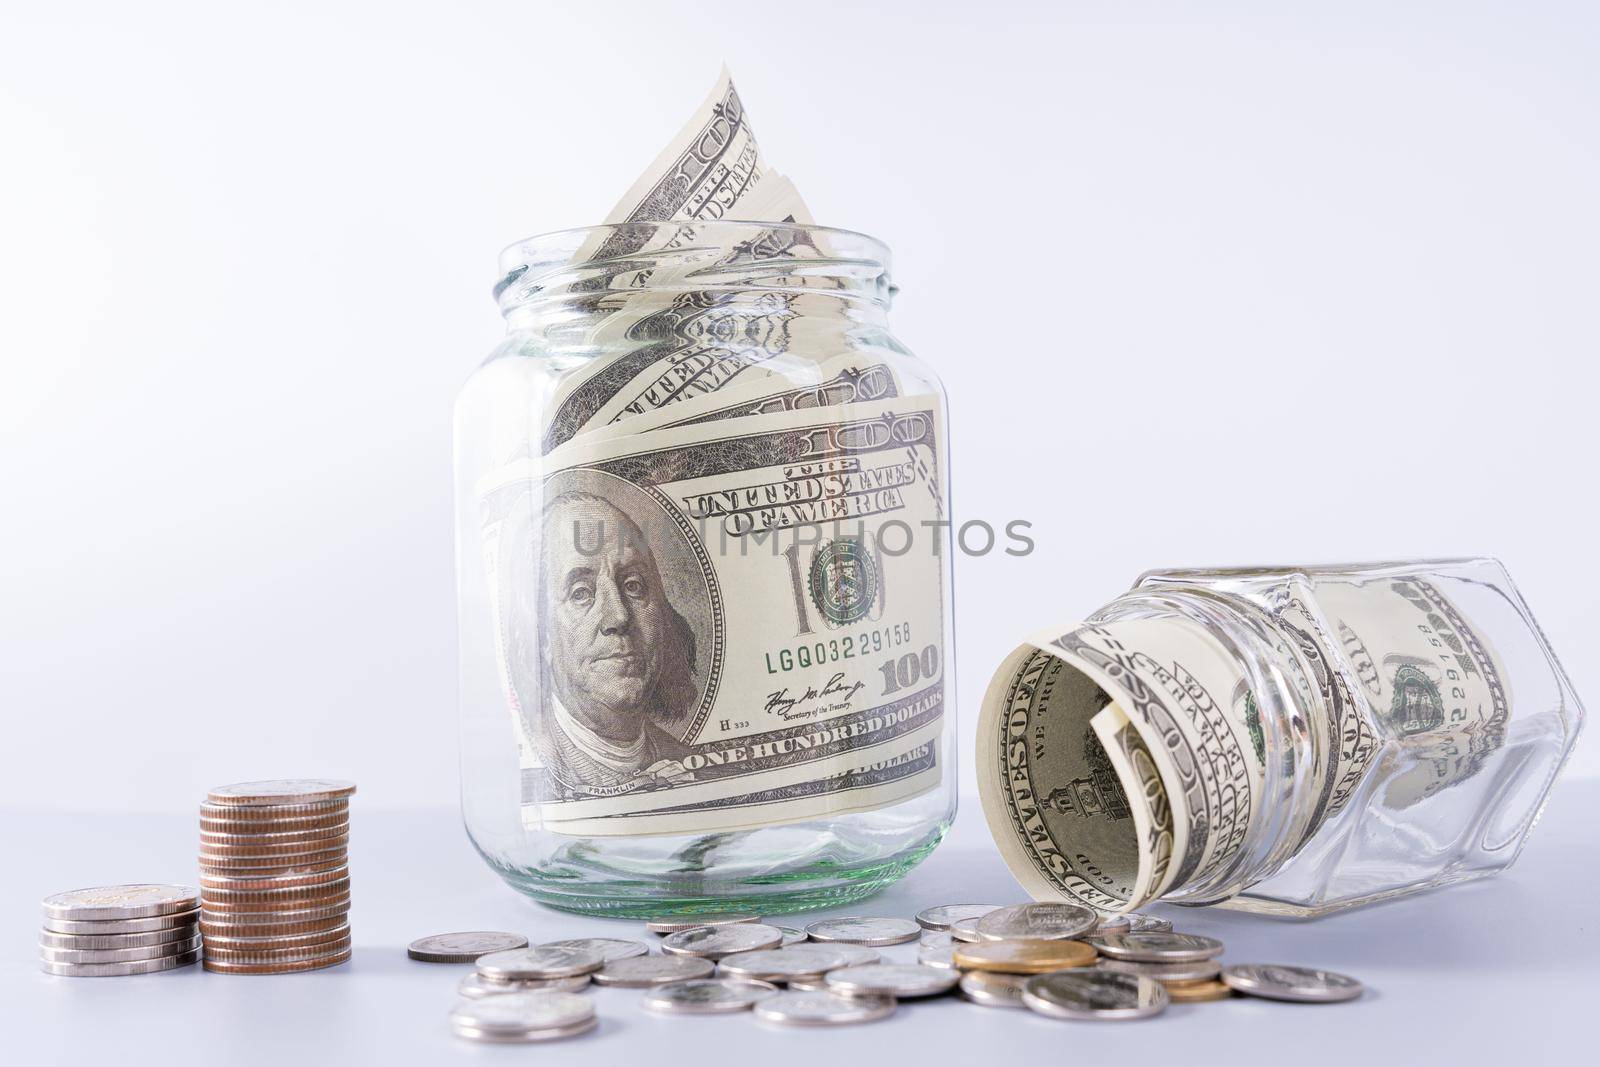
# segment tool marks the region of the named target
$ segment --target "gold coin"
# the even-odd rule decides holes
[[[286,896],[280,900],[258,901],[220,901],[204,900],[202,906],[203,915],[214,918],[220,916],[255,913],[260,914],[324,909],[346,906],[350,901],[349,891],[346,887],[340,893],[311,896]]]
[[[1227,999],[1233,995],[1233,990],[1219,979],[1207,979],[1206,980],[1163,983],[1171,1002],[1178,1003],[1201,1002]]]
[[[1069,940],[1005,940],[958,944],[954,951],[954,961],[958,969],[1018,974],[1037,974],[1088,966],[1096,959],[1096,950],[1086,943]]]
[[[350,883],[348,875],[334,870],[324,880],[307,884],[293,884],[264,888],[205,886],[202,890],[202,901],[204,906],[216,905],[245,904],[252,902],[274,903],[291,899],[333,894],[348,890]]]
[[[348,923],[348,909],[338,909],[325,917],[312,919],[288,920],[281,918],[283,913],[231,916],[224,919],[210,917],[200,922],[200,929],[206,938],[240,939],[289,937],[325,933],[341,928]]]
[[[203,890],[270,890],[319,885],[348,876],[348,867],[341,866],[330,871],[302,872],[283,874],[202,874],[199,880]]]
[[[294,962],[323,957],[348,950],[351,946],[351,935],[347,932],[336,939],[318,944],[304,945],[289,944],[265,947],[254,945],[242,948],[219,946],[208,940],[204,946],[205,958],[224,962],[247,963],[271,963]]]
[[[230,842],[202,839],[200,843],[200,855],[205,858],[222,859],[241,859],[261,857],[293,856],[342,850],[348,846],[349,833],[342,833],[337,836],[300,841],[276,842],[261,842],[253,840]]]
[[[207,958],[202,962],[205,970],[221,973],[248,974],[280,974],[320,969],[344,963],[351,958],[351,949],[347,949],[329,957],[278,963],[240,963]]]

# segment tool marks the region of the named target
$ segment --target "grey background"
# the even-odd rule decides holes
[[[1496,553],[1519,582],[1581,694],[1597,692],[1600,592],[1592,574],[1600,161],[1599,7],[1582,3],[680,3],[374,3],[0,3],[0,119],[10,163],[0,170],[0,418],[6,522],[0,524],[1,806],[186,811],[210,784],[286,774],[344,774],[377,806],[451,805],[456,797],[451,416],[452,395],[501,332],[490,294],[499,247],[536,232],[596,222],[685,119],[727,60],[770,162],[797,182],[819,220],[880,235],[896,252],[896,332],[945,379],[951,400],[956,518],[1034,523],[1035,554],[958,559],[958,702],[968,736],[988,674],[1025,633],[1085,616],[1154,566]],[[1600,775],[1600,750],[1584,745],[1571,771]]]

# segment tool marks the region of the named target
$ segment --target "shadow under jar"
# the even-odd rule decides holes
[[[956,808],[950,564],[940,536],[949,517],[947,424],[942,386],[888,331],[888,249],[865,235],[818,227],[724,221],[606,226],[537,236],[504,251],[496,293],[509,333],[461,390],[455,413],[463,815],[474,846],[513,887],[559,909],[632,916],[745,908],[769,914],[835,905],[870,895],[901,877],[941,841]]]

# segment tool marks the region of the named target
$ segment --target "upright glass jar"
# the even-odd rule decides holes
[[[1080,900],[1106,910],[1124,910],[1154,898],[1305,917],[1492,874],[1514,861],[1582,727],[1583,708],[1520,595],[1498,561],[1465,559],[1344,566],[1153,571],[1078,627],[1036,635],[1003,664],[986,698],[978,744],[979,778],[986,813],[1007,862],[1033,895]]]
[[[889,334],[888,249],[866,235],[811,226],[702,221],[608,226],[536,236],[504,251],[496,293],[509,333],[464,386],[455,409],[463,813],[468,833],[485,860],[519,891],[560,909],[633,916],[747,909],[769,914],[833,905],[864,897],[899,878],[940,842],[957,805],[950,566],[941,532],[950,517],[945,399],[936,377]]]

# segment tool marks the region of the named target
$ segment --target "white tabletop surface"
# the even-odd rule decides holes
[[[423,934],[464,929],[518,930],[536,941],[586,935],[650,938],[638,923],[579,918],[535,906],[504,886],[473,852],[454,812],[364,812],[357,797],[352,832],[355,959],[329,971],[277,977],[238,977],[188,970],[129,978],[62,978],[38,971],[36,948],[40,897],[69,888],[120,881],[193,881],[193,820],[184,816],[0,815],[8,872],[0,884],[8,920],[0,995],[8,1062],[210,1064],[524,1062],[556,1063],[806,1065],[857,1062],[967,1064],[998,1056],[1028,1064],[1207,1063],[1365,1064],[1370,1063],[1541,1063],[1592,1055],[1600,997],[1600,936],[1593,893],[1600,870],[1599,781],[1564,782],[1518,864],[1499,877],[1303,924],[1216,910],[1160,909],[1184,929],[1224,939],[1227,960],[1310,964],[1348,973],[1368,984],[1364,998],[1346,1005],[1306,1006],[1251,1000],[1173,1006],[1162,1017],[1134,1023],[1073,1023],[946,999],[905,1004],[885,1022],[825,1031],[783,1029],[745,1017],[664,1017],[643,1011],[635,990],[594,989],[601,1025],[588,1035],[549,1045],[480,1046],[452,1037],[444,1020],[465,967],[410,962],[404,946]],[[974,802],[969,802],[942,848],[900,883],[850,912],[908,916],[934,903],[1014,901],[1019,891],[999,859]],[[910,961],[915,944],[885,951]]]

